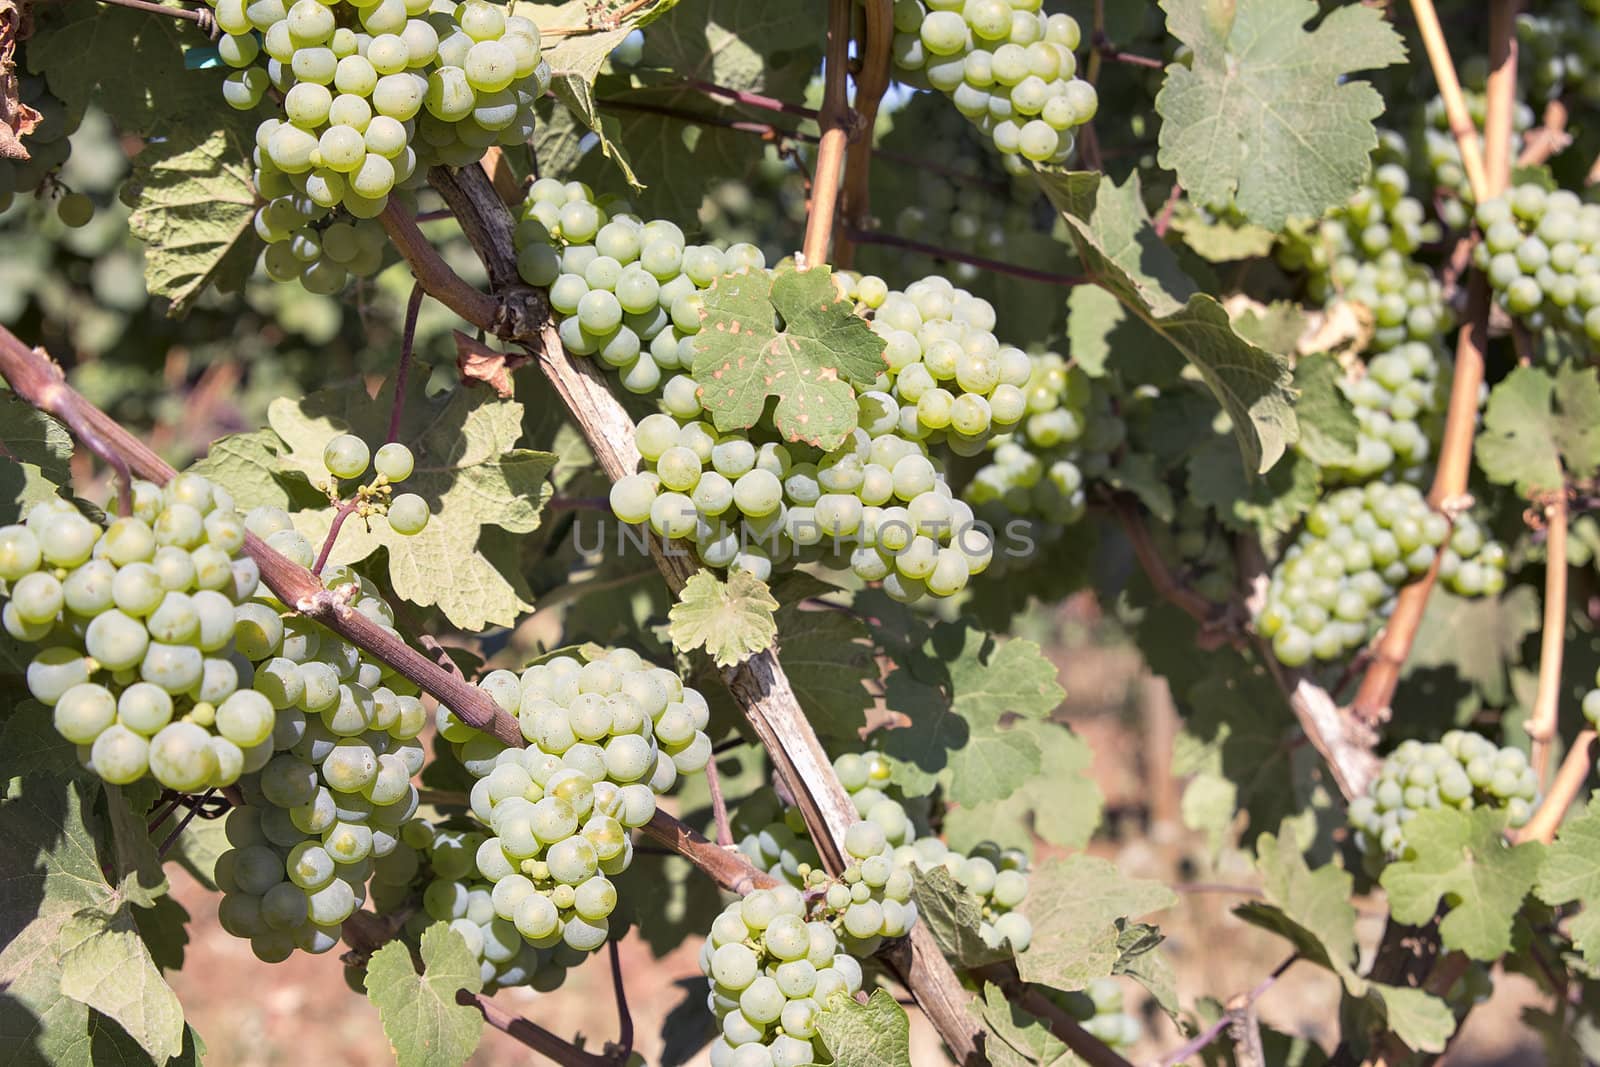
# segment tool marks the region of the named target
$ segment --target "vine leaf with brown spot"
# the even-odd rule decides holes
[[[762,419],[769,397],[779,398],[771,418],[786,439],[803,441],[828,451],[838,446],[857,425],[856,388],[870,389],[885,365],[884,343],[852,309],[853,303],[839,294],[826,267],[803,271],[787,268],[774,271],[745,271],[721,277],[706,294],[701,330],[695,337],[693,374],[703,387],[703,402],[720,432],[749,428]]]

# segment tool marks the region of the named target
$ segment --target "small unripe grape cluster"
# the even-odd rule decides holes
[[[832,925],[822,920],[807,921],[805,900],[799,890],[787,885],[768,890],[757,890],[730,904],[713,922],[700,954],[700,970],[711,980],[707,1004],[719,1023],[720,1033],[709,1048],[712,1067],[804,1067],[830,1058],[816,1028],[817,1015],[839,997],[851,997],[862,987],[863,973],[859,960],[841,947]]]
[[[1370,482],[1365,487],[1340,489],[1319,502],[1308,515],[1305,529],[1273,573],[1266,604],[1255,621],[1259,634],[1270,639],[1277,658],[1288,667],[1300,667],[1311,660],[1332,661],[1362,645],[1391,610],[1398,588],[1429,569],[1452,532],[1448,518],[1430,508],[1420,491],[1406,483]]]
[[[1308,270],[1310,296],[1330,307],[1343,300],[1366,306],[1374,320],[1373,346],[1381,352],[1411,340],[1432,341],[1450,330],[1454,319],[1439,281],[1430,269],[1413,258],[1423,244],[1440,237],[1439,224],[1428,219],[1425,206],[1409,194],[1409,176],[1398,163],[1378,166],[1369,185],[1363,187],[1344,205],[1307,234],[1292,234],[1280,251],[1280,260],[1287,268]]]
[[[215,879],[225,894],[218,914],[227,932],[250,941],[258,958],[277,963],[295,951],[326,952],[339,940],[339,925],[367,898],[367,880],[395,887],[407,885],[416,867],[416,855],[398,845],[400,829],[415,813],[420,799],[411,779],[421,771],[427,752],[418,738],[429,718],[413,684],[319,624],[298,616],[281,616],[275,603],[254,600],[240,628],[257,663],[253,687],[272,712],[269,757],[239,780],[244,805],[229,813],[226,833],[234,849],[218,858]],[[329,566],[320,576],[331,591],[348,591],[351,608],[393,632],[393,613],[372,583],[347,567]]]
[[[67,105],[50,93],[44,78],[22,74],[19,69],[16,89],[18,102],[39,112],[40,119],[22,142],[30,156],[26,159],[0,158],[0,213],[9,209],[18,193],[29,194],[44,185],[48,176],[65,164],[71,152],[70,135],[76,131],[83,114],[81,109],[69,109]],[[58,213],[67,225],[77,227],[89,221],[82,211],[87,206],[91,215],[93,206],[80,194],[66,194],[58,203]]]
[[[1474,252],[1475,263],[1487,273],[1497,301],[1506,311],[1536,331],[1550,325],[1586,337],[1591,344],[1600,345],[1600,204],[1583,203],[1576,194],[1566,190],[1547,191],[1536,183],[1518,185],[1508,196],[1479,205],[1474,214],[1485,236]]]
[[[229,785],[271,754],[272,707],[251,689],[255,650],[247,635],[260,573],[251,559],[234,559],[244,543],[246,529],[228,494],[200,476],[185,473],[163,488],[141,481],[132,486],[132,513],[101,528],[63,499],[35,504],[23,524],[0,528],[0,577],[6,584],[3,627],[14,639],[40,648],[25,671],[28,693],[51,710],[57,732],[78,746],[80,759],[105,781],[125,785],[149,774],[168,788],[188,792]]]
[[[1486,806],[1505,810],[1509,827],[1522,827],[1531,816],[1538,797],[1538,778],[1521,749],[1499,748],[1480,734],[1452,729],[1438,742],[1404,741],[1387,758],[1365,794],[1352,801],[1347,812],[1350,825],[1357,831],[1356,842],[1376,866],[1408,855],[1406,824],[1420,811],[1445,807],[1467,810]]]
[[[1364,482],[1393,471],[1412,481],[1432,455],[1433,443],[1442,431],[1442,417],[1450,391],[1450,369],[1433,343],[1410,341],[1371,357],[1360,376],[1346,376],[1339,381],[1340,390],[1352,406],[1358,422],[1357,455],[1348,464],[1327,469],[1335,481]]]
[[[356,498],[356,514],[363,518],[384,513],[391,528],[402,536],[415,536],[426,528],[430,515],[427,502],[415,493],[391,494],[390,487],[409,478],[415,469],[415,457],[408,447],[398,442],[384,443],[374,455],[364,440],[352,434],[346,433],[334,436],[323,449],[324,467],[335,481],[329,485],[330,498],[337,497],[337,481],[361,479],[371,467],[377,476],[371,484],[359,487]]]
[[[1522,69],[1529,72],[1534,90],[1541,99],[1553,100],[1566,96],[1592,103],[1600,102],[1600,35],[1595,32],[1595,11],[1585,12],[1569,5],[1541,13],[1519,12],[1516,28],[1518,39],[1524,50],[1521,57]]]
[[[854,860],[841,883],[829,885],[798,808],[783,808],[775,821],[762,821],[770,809],[752,806],[753,824],[745,826],[738,847],[750,862],[789,884],[808,891],[827,885],[822,904],[828,916],[843,916],[841,934],[857,956],[876,950],[876,939],[902,935],[916,921],[916,907],[907,894],[904,878],[940,865],[977,900],[984,916],[980,934],[993,947],[1024,951],[1032,939],[1031,923],[1016,909],[1027,895],[1026,855],[985,842],[968,855],[952,851],[933,834],[922,835],[901,801],[889,794],[890,766],[881,753],[845,754],[834,760],[834,768],[862,819],[847,832],[846,850]],[[883,926],[863,934],[876,914],[853,896],[868,895],[876,900]],[[852,929],[850,906],[860,909]],[[857,892],[857,883],[866,883],[868,894]]]
[[[663,373],[679,372],[665,387],[669,407],[691,403],[698,388],[688,376],[695,360],[690,339],[700,328],[704,291],[724,274],[765,268],[764,254],[752,244],[734,244],[724,250],[711,245],[689,245],[681,228],[667,220],[642,221],[618,205],[610,212],[584,183],[539,179],[530,187],[515,234],[519,274],[528,284],[548,288],[552,308],[561,316],[559,331],[565,348],[574,355],[594,356],[620,373],[623,386],[634,393],[651,394],[662,388]]]
[[[518,883],[491,881],[478,868],[476,858],[485,838],[480,832],[442,829],[422,820],[413,820],[402,829],[402,845],[413,845],[426,859],[426,865],[412,864],[414,873],[420,869],[423,907],[407,920],[405,932],[409,941],[416,943],[425,929],[436,922],[445,922],[464,939],[470,952],[478,958],[485,991],[521,986],[548,993],[562,986],[568,971],[585,961],[590,953],[565,943],[558,934],[534,944],[505,912],[517,912],[508,899],[516,894]],[[374,905],[384,912],[386,904],[401,906],[404,900],[383,901],[376,883],[373,888]]]
[[[1004,153],[1043,163],[1062,163],[1074,149],[1072,130],[1092,119],[1099,107],[1095,88],[1076,76],[1075,51],[1082,37],[1077,21],[1066,14],[1043,14],[1041,0],[898,0],[894,5],[893,63],[904,81],[919,87],[939,90]]]
[[[493,885],[494,911],[537,948],[549,948],[562,943],[580,952],[592,952],[605,942],[618,893],[609,878],[627,869],[634,851],[630,832],[655,816],[657,795],[671,789],[679,775],[701,773],[712,755],[705,729],[710,711],[703,697],[672,671],[650,665],[629,649],[615,649],[585,661],[562,655],[517,673],[495,670],[480,684],[506,713],[516,717],[528,746],[514,749],[468,725],[442,706],[437,717],[441,737],[455,745],[463,766],[477,779],[470,793],[471,811],[493,836],[476,835],[474,862],[479,875]],[[448,913],[441,903],[434,918],[460,918]],[[430,886],[425,902],[437,891]]]
[[[864,819],[847,828],[844,844],[850,863],[838,878],[830,878],[824,870],[814,869],[805,874],[805,889],[816,897],[810,917],[830,923],[850,953],[864,958],[876,951],[883,940],[905,936],[917,920],[917,908],[912,900],[913,878],[909,870],[896,865],[893,850],[881,825]]]
[[[1187,587],[1213,603],[1228,603],[1236,593],[1237,583],[1233,541],[1213,510],[1186,497],[1177,502],[1175,514],[1171,526],[1151,525],[1150,533],[1156,549],[1167,562],[1175,577]]]
[[[1122,987],[1116,978],[1106,977],[1091,980],[1081,992],[1067,992],[1041,987],[1042,992],[1076,1019],[1084,1029],[1114,1050],[1125,1051],[1138,1043],[1143,1036],[1143,1027],[1137,1016],[1126,1012]]]

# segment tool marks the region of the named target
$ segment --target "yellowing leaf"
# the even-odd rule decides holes
[[[457,1067],[471,1055],[481,1039],[483,1019],[477,1008],[457,1003],[457,991],[480,992],[482,983],[479,964],[460,934],[441,921],[428,927],[421,936],[420,949],[424,969],[421,975],[416,972],[409,949],[401,941],[392,941],[377,951],[369,961],[365,983],[368,997],[378,1008],[382,1024],[400,1067]]]
[[[732,666],[771,646],[777,632],[774,614],[779,606],[763,581],[746,571],[734,571],[725,584],[708,570],[701,570],[689,580],[670,612],[668,632],[675,649],[681,652],[703,647],[719,667]]]

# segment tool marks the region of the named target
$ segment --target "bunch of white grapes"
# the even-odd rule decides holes
[[[1439,238],[1439,224],[1428,219],[1423,203],[1408,195],[1409,178],[1404,168],[1394,163],[1377,167],[1371,182],[1309,234],[1290,236],[1279,256],[1288,268],[1309,270],[1310,296],[1330,306],[1345,300],[1367,307],[1374,320],[1373,346],[1381,352],[1411,340],[1432,341],[1451,329],[1452,315],[1439,280],[1429,268],[1412,258],[1423,244]]]
[[[688,375],[695,361],[690,339],[700,328],[704,291],[722,275],[766,266],[762,252],[752,244],[734,244],[724,250],[711,245],[687,245],[683,231],[669,220],[643,221],[626,211],[608,212],[581,181],[564,183],[546,177],[530,187],[515,234],[519,274],[527,284],[548,288],[551,306],[560,317],[559,332],[565,348],[574,355],[595,357],[620,372],[623,387],[641,395],[663,391],[669,409],[688,418],[699,411],[698,387]],[[663,373],[677,372],[663,387]]]
[[[1372,356],[1359,376],[1345,376],[1338,381],[1340,390],[1352,406],[1358,422],[1357,454],[1348,464],[1330,469],[1335,479],[1350,482],[1364,482],[1394,470],[1407,479],[1417,476],[1432,454],[1433,443],[1442,431],[1442,419],[1450,391],[1450,370],[1433,342],[1409,341]]]
[[[518,910],[510,898],[518,893],[520,882],[488,880],[477,867],[476,857],[485,838],[482,833],[437,828],[426,821],[414,819],[402,829],[402,845],[413,847],[412,855],[425,854],[428,863],[421,873],[423,907],[408,919],[404,931],[415,944],[425,929],[435,922],[445,922],[462,937],[471,953],[478,958],[485,992],[521,985],[542,993],[561,987],[568,971],[588,958],[589,952],[571,947],[558,935],[530,941],[508,915]],[[374,872],[373,902],[381,913],[388,910],[379,899],[377,880],[384,873],[381,864]],[[415,875],[421,865],[413,859],[411,869]],[[413,888],[408,879],[405,895]]]
[[[1521,827],[1531,816],[1538,797],[1538,778],[1520,749],[1498,747],[1479,734],[1453,729],[1438,742],[1404,741],[1387,758],[1365,794],[1352,801],[1347,812],[1359,846],[1376,865],[1406,856],[1410,848],[1405,826],[1420,811],[1444,807],[1468,810],[1485,806],[1505,810],[1509,827]]]
[[[1136,1045],[1143,1035],[1143,1029],[1138,1017],[1125,1011],[1123,989],[1116,978],[1105,977],[1091,980],[1082,992],[1067,992],[1041,987],[1043,994],[1070,1013],[1085,1030],[1115,1050],[1125,1051]]]
[[[256,164],[270,200],[282,199],[284,185],[307,207],[338,208],[358,219],[373,219],[385,208],[392,189],[414,180],[432,164],[459,166],[477,161],[490,146],[524,143],[534,129],[533,103],[547,90],[552,72],[540,53],[540,33],[531,19],[505,14],[502,6],[478,0],[453,5],[432,0],[385,0],[364,4],[302,0],[209,0],[222,33],[217,49],[231,70],[223,85],[224,98],[234,107],[252,111],[271,89],[281,94],[281,117],[268,118],[258,127]],[[270,244],[286,241],[309,221],[310,210],[258,212],[256,229]]]
[[[1441,548],[1438,580],[1453,593],[1464,597],[1497,596],[1504,590],[1506,583],[1505,568],[1508,554],[1505,546],[1491,537],[1484,527],[1468,514],[1463,514],[1456,519],[1448,542]]]
[[[16,87],[18,102],[34,109],[40,117],[21,144],[28,154],[27,159],[0,158],[0,212],[9,209],[18,193],[28,194],[45,185],[47,177],[65,163],[71,152],[70,135],[77,130],[83,111],[70,109],[49,91],[44,78],[20,73]],[[94,204],[82,193],[66,192],[56,202],[57,213],[63,224],[75,228],[85,225],[93,216]],[[51,182],[52,187],[59,189],[59,183]]]
[[[635,438],[647,469],[616,481],[609,494],[612,511],[623,523],[649,523],[660,537],[692,544],[698,560],[708,567],[746,570],[765,580],[774,566],[793,560],[849,568],[864,581],[881,581],[887,593],[901,601],[954,595],[993,557],[993,534],[976,523],[970,507],[952,495],[939,463],[929,456],[926,443],[900,435],[900,408],[892,395],[874,391],[860,395],[860,424],[843,445],[828,454],[800,443],[780,444],[773,429],[760,444],[746,432],[718,436],[707,422],[678,420],[662,412],[647,417],[637,425]]]
[[[298,280],[307,291],[329,296],[342,290],[351,276],[368,278],[381,270],[388,245],[387,235],[377,220],[353,218],[345,212],[320,205],[301,192],[281,171],[258,168],[255,173],[256,188],[268,201],[256,214],[254,226],[266,244],[261,263],[268,276],[279,282]]]
[[[1551,101],[1567,95],[1591,103],[1600,102],[1600,34],[1596,34],[1595,13],[1580,11],[1576,5],[1568,4],[1540,13],[1523,11],[1518,15],[1516,28],[1519,42],[1524,49],[1521,60],[1540,98]]]
[[[939,90],[1006,155],[1017,155],[1036,162],[1061,163],[1074,151],[1072,130],[1094,118],[1098,105],[1095,88],[1076,76],[1075,50],[1082,39],[1077,21],[1065,14],[1044,15],[1041,0],[897,0],[894,6],[893,63],[903,79],[912,85]]]
[[[1448,518],[1430,508],[1420,491],[1406,483],[1371,482],[1364,487],[1340,489],[1319,502],[1307,516],[1305,529],[1273,573],[1266,603],[1255,621],[1259,634],[1271,640],[1274,653],[1286,666],[1301,667],[1313,658],[1329,662],[1362,645],[1388,614],[1398,587],[1427,571],[1452,532]]]
[[[251,689],[254,662],[261,658],[253,638],[258,570],[252,560],[234,558],[244,543],[246,528],[227,494],[200,476],[180,475],[163,488],[144,482],[134,483],[132,513],[101,528],[60,498],[34,505],[23,524],[0,528],[0,577],[6,584],[6,601],[0,616],[9,635],[38,649],[25,672],[29,693],[52,711],[56,731],[78,746],[82,761],[108,783],[128,784],[149,774],[168,788],[188,792],[229,785],[271,756],[272,706]]]
[[[1424,106],[1419,133],[1411,137],[1391,130],[1380,130],[1379,156],[1387,162],[1407,162],[1417,159],[1416,143],[1424,144],[1422,184],[1426,187],[1447,192],[1453,195],[1435,197],[1441,220],[1453,231],[1463,231],[1471,225],[1470,206],[1474,200],[1461,157],[1458,142],[1450,130],[1448,113],[1441,96],[1435,96]],[[1516,158],[1523,149],[1523,136],[1537,121],[1535,111],[1520,98],[1514,105],[1511,157]],[[1487,94],[1480,89],[1467,89],[1463,93],[1469,114],[1477,128],[1482,129],[1486,118]]]
[[[1475,217],[1485,236],[1474,252],[1475,263],[1486,271],[1500,306],[1532,328],[1557,327],[1588,338],[1590,343],[1600,345],[1600,204],[1583,203],[1576,194],[1566,190],[1547,191],[1536,183],[1518,185],[1508,196],[1479,205]]]
[[[712,1067],[801,1067],[830,1058],[817,1030],[817,1015],[839,997],[851,997],[862,987],[863,975],[860,961],[842,948],[830,923],[807,919],[806,901],[799,890],[787,885],[768,890],[757,890],[730,904],[714,921],[700,954],[700,969],[711,980],[707,1004],[719,1023],[720,1033],[709,1048]]]
[[[634,853],[630,831],[649,822],[656,812],[656,796],[672,788],[679,775],[701,773],[712,755],[705,729],[710,711],[703,697],[669,670],[652,666],[629,649],[615,649],[586,661],[562,655],[517,674],[503,670],[492,672],[480,685],[508,715],[516,717],[528,747],[516,749],[470,727],[442,706],[437,719],[441,736],[456,746],[461,762],[477,780],[470,794],[471,813],[493,833],[480,837],[473,856],[478,875],[491,884],[495,913],[537,948],[563,944],[580,952],[592,952],[605,942],[618,892],[609,878],[627,869]]]

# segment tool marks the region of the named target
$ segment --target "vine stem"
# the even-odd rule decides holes
[[[147,0],[97,0],[101,3],[194,22],[204,31],[210,34],[217,23],[209,10],[167,6]]]
[[[1551,743],[1557,732],[1559,701],[1566,630],[1568,569],[1567,551],[1568,519],[1567,496],[1564,489],[1550,495],[1543,511],[1547,530],[1545,590],[1541,639],[1541,653],[1537,688],[1531,714],[1525,728],[1532,741],[1532,767],[1542,786],[1548,770]]]
[[[813,173],[812,194],[802,247],[806,267],[827,264],[834,229],[842,174],[850,132],[851,116],[848,99],[848,56],[852,0],[829,0],[824,76],[825,80],[823,103],[818,118],[822,131]]]
[[[634,1025],[627,1001],[621,965],[619,944],[615,939],[608,941],[609,959],[613,981],[613,986],[619,1020],[618,1060],[624,1061],[632,1054],[634,1042]]]
[[[494,1003],[490,997],[461,989],[456,992],[457,1004],[476,1008],[490,1026],[512,1037],[525,1046],[568,1067],[617,1067],[621,1060],[615,1057],[590,1053],[526,1018],[507,1011]]]
[[[394,395],[385,443],[397,442],[404,409],[405,399],[413,357],[416,329],[422,301],[426,292],[419,281],[413,288],[407,303],[402,338],[402,344],[394,381]]]
[[[863,133],[859,141],[847,152],[841,203],[841,214],[848,227],[862,227],[869,217],[869,184],[876,120],[882,98],[891,81],[891,60],[893,31],[893,0],[867,0],[864,4],[864,25],[860,40],[861,69],[856,78],[855,110],[859,114]],[[849,266],[848,257],[852,250],[846,243],[837,258],[841,266]]]
[[[1553,840],[1562,821],[1587,781],[1592,768],[1592,751],[1597,735],[1595,729],[1587,729],[1579,734],[1567,754],[1547,794],[1531,818],[1514,836],[1515,842],[1538,841],[1548,844]]]
[[[516,721],[502,712],[488,694],[455,677],[405,643],[402,639],[352,609],[343,598],[327,590],[314,574],[273,550],[254,534],[247,534],[244,550],[258,565],[263,581],[286,606],[313,619],[381,659],[475,727],[519,748],[526,745]],[[20,397],[66,424],[76,435],[95,434],[127,461],[131,473],[162,485],[176,475],[175,470],[145,445],[66,384],[62,370],[40,349],[29,348],[4,326],[0,326],[0,373]]]
[[[1464,168],[1475,202],[1482,203],[1492,198],[1482,142],[1469,112],[1450,51],[1433,0],[1411,0],[1411,7],[1444,104],[1449,127],[1458,144]]]
[[[1091,1067],[1134,1067],[1129,1061],[1089,1033],[1065,1010],[1035,987],[1021,979],[1012,963],[991,964],[974,970],[973,976],[996,985],[1008,999],[1045,1023],[1051,1034],[1061,1041]]]
[[[1163,559],[1139,513],[1126,500],[1118,499],[1111,504],[1111,509],[1129,542],[1141,567],[1158,594],[1202,624],[1211,622],[1217,606],[1183,584]]]
[[[544,292],[524,286],[516,275],[512,217],[479,167],[433,168],[428,178],[452,208],[500,295],[493,310],[470,322],[528,350],[585,438],[598,464],[613,481],[635,471],[639,461],[631,420],[593,360],[575,361],[562,347]],[[843,835],[858,817],[772,648],[722,672],[722,678],[800,810],[825,866],[836,875],[845,870]],[[982,1063],[978,1025],[966,1010],[970,998],[922,922],[911,933],[912,962],[900,975],[959,1063]],[[678,593],[694,572],[685,552],[668,553],[652,540],[652,554],[672,593]]]
[[[1213,1023],[1180,1048],[1157,1061],[1157,1067],[1176,1067],[1208,1046],[1237,1019],[1245,1016],[1252,1007],[1299,958],[1298,954],[1292,954],[1282,962],[1262,981]]]
[[[1467,320],[1458,338],[1453,381],[1437,468],[1428,501],[1442,511],[1467,492],[1480,393],[1484,379],[1491,301],[1488,281],[1479,270],[1469,277]],[[1515,101],[1517,52],[1514,28],[1515,0],[1495,0],[1491,11],[1490,72],[1486,115],[1487,155],[1480,168],[1482,185],[1472,182],[1478,204],[1502,194],[1509,182],[1513,109]],[[1386,720],[1403,665],[1408,658],[1439,568],[1437,557],[1434,566],[1420,579],[1403,589],[1352,704],[1353,714],[1370,726]],[[1430,31],[1438,36],[1437,47],[1428,45],[1429,58],[1448,105],[1453,91],[1456,105],[1465,108],[1448,50],[1444,45],[1432,0],[1411,0],[1427,43]],[[1479,159],[1475,129],[1469,142],[1456,130],[1464,161]]]
[[[710,796],[717,836],[717,843],[720,847],[727,848],[734,845],[727,808],[720,782],[720,777],[714,758],[708,761],[705,770],[708,789]]]
[[[763,110],[811,119],[817,119],[819,113],[814,109],[758,93],[725,87],[702,79],[688,79],[684,84],[710,98],[723,103],[743,105]]]
[[[1089,283],[1090,279],[1085,276],[1060,274],[1009,263],[922,242],[882,231],[862,229],[848,222],[843,228],[843,234],[856,243],[891,247],[974,266],[993,272],[1064,287],[1070,287]]]
[[[340,506],[331,523],[323,544],[312,568],[312,573],[317,575],[321,574],[330,556],[342,527],[348,518],[358,508],[358,501],[350,500]]]

